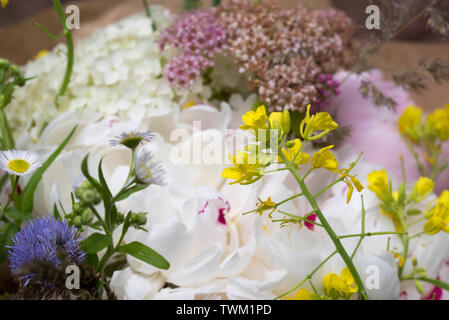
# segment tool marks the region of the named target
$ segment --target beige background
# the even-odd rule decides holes
[[[56,42],[50,39],[34,25],[35,20],[42,23],[53,33],[59,33],[60,27],[54,10],[49,8],[32,17],[14,25],[0,28],[0,56],[5,57],[18,64],[22,64],[33,58],[39,50],[52,48]],[[401,71],[405,71],[413,67],[422,57],[433,58],[439,57],[445,60],[449,60],[449,42],[401,42],[395,41],[385,46],[373,60],[387,75],[392,68]],[[80,6],[81,18],[81,29],[74,31],[75,42],[90,35],[94,28],[104,26],[129,15],[143,10],[142,0],[92,0],[76,3]],[[415,102],[422,107],[429,109],[441,106],[449,102],[449,84],[439,85],[431,82],[430,90],[420,95],[413,95]],[[182,0],[149,0],[149,4],[162,4],[176,12],[180,11]],[[329,5],[330,0],[314,0],[312,5],[321,6]],[[280,3],[289,4],[297,0],[279,0]]]

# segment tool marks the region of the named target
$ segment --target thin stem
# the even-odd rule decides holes
[[[59,108],[59,98],[65,94],[67,90],[70,80],[73,68],[74,60],[74,47],[72,34],[70,29],[66,25],[66,17],[64,13],[63,9],[59,0],[52,0],[54,6],[57,12],[60,21],[63,27],[63,32],[65,36],[67,48],[67,62],[65,74],[63,81],[54,102],[57,108]]]
[[[110,259],[114,252],[114,248],[112,244],[110,244],[107,249],[106,253],[103,256],[97,268],[97,273],[99,273],[103,272],[104,269],[108,260]],[[112,237],[111,240],[112,242]]]
[[[7,117],[3,108],[1,109],[0,110],[0,124],[2,136],[4,143],[4,149],[12,149],[15,147],[15,143],[13,135],[7,119]]]
[[[302,222],[302,221],[310,223],[317,226],[324,227],[319,223],[317,223],[313,221],[309,220],[308,221],[308,216],[305,216],[303,217],[292,214],[290,214],[286,212],[280,210],[279,213],[283,214],[284,215],[288,216],[294,219],[298,220],[298,222]],[[312,212],[311,214],[313,214]],[[276,221],[278,221],[277,219]]]
[[[388,231],[384,232],[371,232],[358,234],[342,235],[337,237],[340,239],[356,237],[367,237],[381,235],[390,235],[397,234],[401,235],[406,233],[402,232],[391,232]]]
[[[284,154],[280,153],[280,156],[287,167],[293,175],[297,181],[302,191],[315,212],[320,221],[334,244],[339,254],[342,258],[352,275],[361,295],[366,301],[367,295],[363,285],[363,282],[351,258],[343,246],[340,240],[328,222],[318,205],[314,196],[310,192],[302,180],[298,172],[285,156]]]
[[[3,212],[8,209],[9,206],[12,201],[15,200],[16,195],[17,191],[17,187],[20,176],[16,176],[12,185],[12,193],[7,202],[5,206],[4,207]]]
[[[339,252],[336,250],[332,253],[325,259],[310,273],[303,279],[300,283],[290,290],[282,294],[275,298],[275,300],[277,300],[295,291],[299,288],[306,282],[311,279],[316,272],[328,261],[336,254]]]
[[[313,196],[315,198],[316,198],[332,187],[336,184],[344,180],[341,178],[340,178],[336,180],[322,190]]]
[[[365,208],[363,195],[361,195],[362,210],[361,229],[361,233],[364,234],[365,232],[365,224],[366,212]],[[351,256],[351,258],[355,258],[354,257],[362,242],[365,236],[361,236]]]
[[[403,272],[404,266],[405,266],[408,254],[409,241],[410,239],[408,235],[408,227],[406,223],[405,224],[404,216],[403,212],[398,212],[397,216],[398,216],[403,229],[405,233],[401,236],[401,240],[403,244],[403,256],[404,262],[399,268],[398,275],[399,273],[399,278],[401,278]]]
[[[444,282],[440,280],[424,277],[420,277],[409,276],[401,278],[402,281],[409,280],[416,280],[430,283],[443,289],[449,292],[449,283]]]
[[[418,237],[425,234],[425,231],[421,231],[423,232],[420,232],[414,235],[409,237],[409,241],[410,240],[414,238]]]
[[[426,220],[426,217],[422,217],[408,224],[408,227],[410,227],[422,221]]]

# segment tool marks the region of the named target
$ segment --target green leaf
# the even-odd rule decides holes
[[[85,240],[83,242],[82,246],[82,250],[90,254],[93,254],[98,252],[107,247],[110,243],[110,238],[107,236],[103,234],[98,233],[94,233]]]
[[[33,175],[22,192],[18,198],[16,207],[21,211],[25,213],[31,213],[33,208],[34,194],[40,181],[41,181],[42,177],[45,172],[59,155],[68,143],[74,134],[78,126],[75,126],[70,133],[58,147],[42,165]]]
[[[54,210],[53,214],[56,219],[58,220],[62,220],[62,218],[57,207],[56,202],[54,205]]]
[[[32,218],[30,214],[24,213],[17,209],[13,207],[9,207],[11,208],[6,209],[5,214],[9,217],[13,219],[17,224],[17,225],[21,225],[23,222]]]
[[[126,199],[133,194],[137,192],[141,191],[145,189],[150,185],[146,184],[143,184],[145,185],[136,185],[127,189],[125,189],[121,191],[115,196],[114,200],[118,202]]]
[[[157,252],[145,245],[139,242],[135,241],[123,246],[121,246],[115,250],[118,252],[126,253],[138,259],[156,267],[160,269],[167,270],[170,266],[169,262]]]
[[[100,194],[102,198],[105,205],[105,208],[109,208],[111,203],[112,197],[112,196],[109,191],[105,189],[101,183],[90,175],[88,167],[88,159],[89,155],[86,155],[82,162],[81,167],[82,172],[85,177],[91,184]]]
[[[19,227],[17,225],[9,223],[3,227],[4,231],[0,234],[0,263],[6,261],[7,259],[7,255],[8,249],[6,246],[11,244],[12,242],[12,238],[15,234],[15,233],[19,231]]]
[[[98,255],[94,253],[92,254],[88,253],[86,259],[86,263],[94,267],[97,267],[99,262],[99,260]]]

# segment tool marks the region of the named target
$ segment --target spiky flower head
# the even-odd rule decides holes
[[[110,144],[113,146],[117,146],[122,145],[131,149],[136,149],[139,144],[144,141],[149,142],[153,140],[155,136],[153,132],[151,131],[142,132],[136,131],[131,131],[129,132],[125,132],[111,140],[110,139]]]
[[[65,257],[68,264],[79,264],[85,260],[85,254],[80,248],[80,242],[83,240],[76,228],[69,226],[67,222],[58,220],[53,217],[46,218],[42,218],[36,219],[26,225],[12,237],[13,244],[9,248],[8,254],[11,273],[18,276],[20,280],[24,280],[26,285],[36,275],[32,273],[28,274],[23,273],[24,268],[35,262],[52,263],[55,267],[59,267],[65,261],[61,261],[61,251]]]

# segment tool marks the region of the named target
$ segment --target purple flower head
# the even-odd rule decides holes
[[[171,59],[165,68],[164,73],[169,82],[183,88],[190,87],[201,74],[201,72],[214,65],[213,58],[215,54],[223,52],[226,44],[226,33],[224,29],[220,27],[212,11],[208,10],[186,13],[176,20],[173,25],[163,31],[158,40],[161,49],[168,45],[181,50],[182,54]]]
[[[163,31],[158,40],[159,44],[162,49],[168,44],[176,48],[182,49],[184,54],[197,56],[202,55],[212,58],[215,53],[221,52],[224,48],[226,41],[226,33],[224,29],[219,26],[213,12],[209,10],[201,10],[185,14],[176,20],[173,25]]]
[[[174,84],[182,88],[186,88],[190,87],[201,74],[201,72],[205,70],[209,67],[213,66],[213,62],[209,59],[201,56],[186,55],[183,55],[172,58],[165,68],[164,74],[168,81],[172,84]]]
[[[85,254],[80,248],[80,242],[84,239],[80,235],[76,228],[69,226],[67,222],[58,220],[53,217],[36,219],[25,226],[12,238],[13,245],[9,247],[8,255],[12,274],[21,274],[20,272],[23,267],[35,261],[49,262],[58,267],[63,263],[58,259],[57,250],[59,248],[63,249],[69,262],[77,265],[85,260]],[[22,275],[18,278],[25,281],[25,286],[34,276],[34,274]]]

